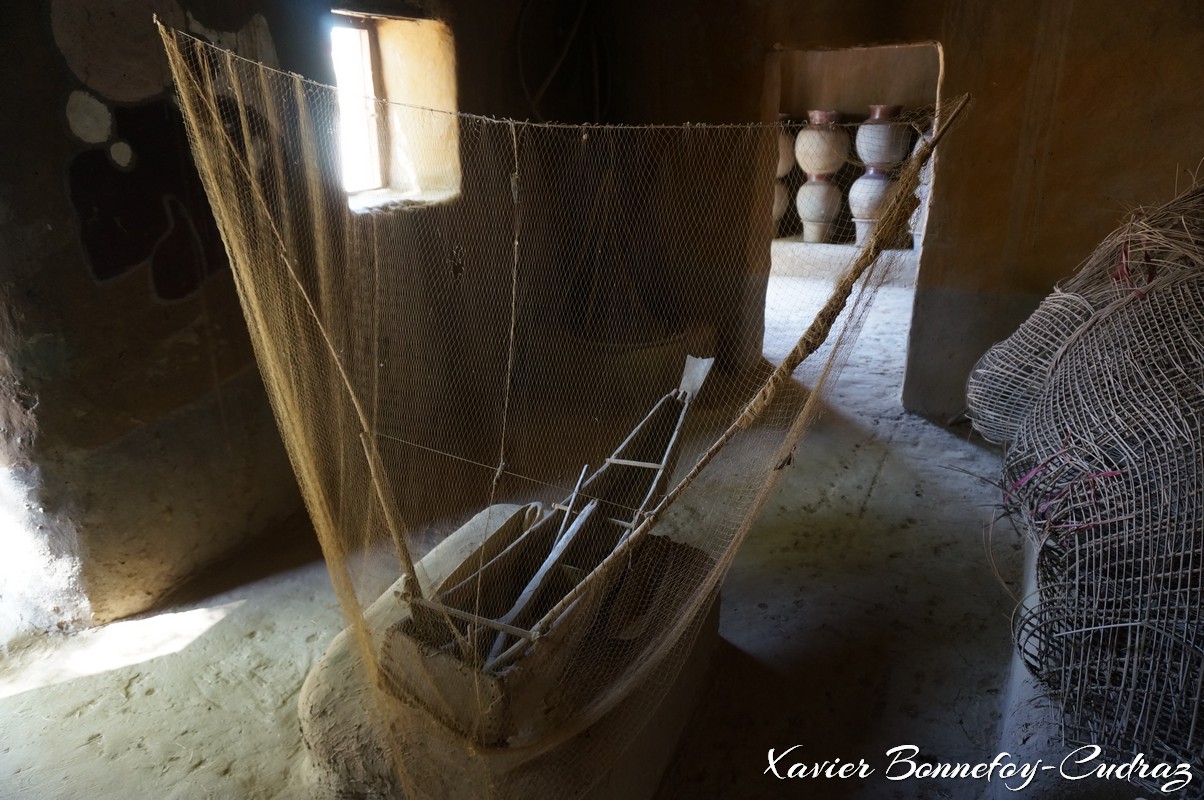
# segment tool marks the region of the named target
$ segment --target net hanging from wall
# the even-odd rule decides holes
[[[302,692],[302,722],[315,771],[341,796],[577,798],[590,789],[652,713],[671,684],[738,546],[851,347],[874,291],[889,273],[916,202],[913,190],[942,130],[921,138],[932,110],[895,121],[904,145],[877,228],[859,246],[845,205],[824,236],[846,248],[848,268],[823,280],[769,277],[781,125],[589,126],[521,123],[375,102],[412,181],[406,194],[387,191],[349,200],[338,177],[338,90],[256,64],[177,32],[162,29],[197,164],[228,251],[261,372],[349,626],[333,644]],[[798,323],[788,339],[766,327],[767,305]]]
[[[967,394],[974,426],[987,438],[1007,445],[1003,477],[1005,505],[1036,550],[1036,593],[1017,614],[1016,641],[1027,666],[1043,682],[1062,713],[1064,736],[1071,743],[1100,745],[1121,764],[1142,753],[1147,763],[1189,764],[1193,774],[1188,795],[1200,797],[1204,767],[1204,447],[1204,187],[1195,186],[1164,207],[1138,210],[1100,245],[1074,276],[1057,289],[1010,338],[987,351],[970,377]],[[1166,778],[1135,773],[1131,780],[1159,792]]]

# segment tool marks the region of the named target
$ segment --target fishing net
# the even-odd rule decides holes
[[[1204,188],[1194,187],[1164,207],[1139,210],[1097,248],[1076,274],[1052,294],[1012,337],[991,349],[978,364],[968,383],[970,414],[982,435],[1007,444],[1004,468],[1005,503],[1036,550],[1036,594],[1017,615],[1016,636],[1023,659],[1061,707],[1065,739],[1074,743],[1098,745],[1125,762],[1142,753],[1149,763],[1191,764],[1197,797],[1204,773],[1204,694],[1204,579],[1204,195]],[[1135,775],[1134,779],[1155,791],[1166,781]]]
[[[943,129],[921,139],[935,116],[931,109],[898,120],[908,159],[875,231],[858,247],[848,210],[830,225],[828,245],[845,244],[848,268],[823,280],[785,279],[768,291],[781,125],[590,126],[524,123],[369,101],[410,163],[407,190],[348,197],[339,178],[339,91],[264,67],[166,28],[163,33],[195,158],[225,242],[261,372],[348,623],[301,693],[301,716],[311,763],[339,796],[572,798],[586,793],[607,771],[671,686],[731,559],[848,352],[877,286],[886,278],[916,202],[912,190]],[[766,304],[797,326],[783,348],[780,331],[765,331]]]

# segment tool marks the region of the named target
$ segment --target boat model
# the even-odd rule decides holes
[[[584,468],[571,494],[549,507],[531,503],[512,512],[479,545],[420,597],[408,590],[408,578],[399,582],[409,611],[384,631],[380,662],[384,687],[406,705],[420,707],[452,731],[482,747],[522,747],[547,738],[549,730],[577,716],[606,693],[614,677],[630,666],[622,663],[645,647],[639,640],[656,633],[653,623],[660,586],[670,564],[706,556],[692,547],[650,534],[648,515],[664,497],[681,447],[683,426],[692,401],[706,379],[713,360],[687,357],[679,387],[665,394],[597,469]]]

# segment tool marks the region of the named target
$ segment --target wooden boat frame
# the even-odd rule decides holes
[[[448,726],[488,746],[536,737],[541,725],[569,712],[548,710],[548,691],[562,680],[580,641],[591,632],[615,639],[635,639],[646,627],[639,618],[651,611],[647,604],[624,598],[616,588],[624,572],[599,570],[599,566],[623,544],[632,564],[638,564],[644,541],[628,541],[664,496],[680,450],[684,423],[691,403],[708,374],[713,360],[688,357],[679,386],[662,397],[595,472],[585,466],[571,494],[546,510],[537,503],[524,506],[510,516],[426,596],[403,594],[411,613],[387,630],[382,651],[385,683],[394,695],[422,706]],[[613,608],[600,629],[596,619],[609,612],[598,607],[609,597]]]

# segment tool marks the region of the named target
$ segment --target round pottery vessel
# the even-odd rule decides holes
[[[855,228],[855,243],[862,246],[869,238],[872,234],[877,224],[878,219],[866,219],[854,217],[853,221]]]
[[[840,212],[842,196],[839,188],[826,180],[812,179],[801,185],[796,197],[796,208],[803,223],[804,233],[803,237],[805,242],[822,242],[826,240],[830,226]]]
[[[848,197],[850,209],[854,218],[869,219],[877,219],[890,201],[897,186],[896,182],[890,180],[888,174],[872,169],[854,181],[850,188]]]
[[[847,160],[849,152],[849,138],[845,132],[836,126],[840,112],[832,111],[808,111],[808,124],[797,135],[794,146],[794,157],[807,176],[818,175],[829,175],[836,172]]]
[[[778,159],[776,169],[776,177],[779,179],[786,176],[793,168],[795,164],[794,149],[795,144],[794,140],[788,132],[784,128],[778,131]]]
[[[856,145],[857,153],[862,162],[869,166],[888,168],[902,159],[906,153],[908,138],[908,128],[896,121],[902,106],[870,105],[870,116],[858,129],[856,136]]]
[[[789,200],[788,192],[785,186],[780,182],[775,182],[774,188],[773,209],[773,219],[775,223],[781,220],[788,206]]]

